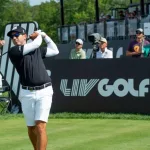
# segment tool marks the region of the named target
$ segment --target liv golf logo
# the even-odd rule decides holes
[[[60,85],[60,89],[64,96],[87,96],[94,87],[95,86],[97,86],[99,94],[104,97],[108,97],[114,94],[119,97],[123,97],[127,95],[129,92],[132,96],[137,97],[145,97],[145,94],[149,92],[149,88],[148,87],[146,87],[150,85],[150,79],[143,79],[139,84],[138,89],[134,89],[134,79],[130,79],[126,80],[121,78],[114,81],[114,83],[110,85],[109,83],[109,79],[106,78],[101,80],[99,79],[89,79],[91,80],[83,79],[73,79],[72,85],[71,88],[68,88],[68,79],[62,79]],[[119,87],[121,86],[122,88],[120,89]]]

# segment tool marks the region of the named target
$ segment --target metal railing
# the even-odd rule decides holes
[[[62,26],[58,28],[58,34],[59,42],[62,43],[68,43],[73,42],[78,38],[88,42],[88,35],[92,34],[93,33],[99,33],[108,40],[121,40],[135,37],[135,32],[138,27],[139,29],[139,27],[144,29],[144,25],[145,23],[149,23],[149,29],[150,27],[150,16],[148,16],[148,17],[140,19],[140,20],[136,18],[133,19],[117,20],[106,21],[97,23],[87,24],[80,24],[68,26]],[[150,36],[150,33],[148,33],[147,36]]]

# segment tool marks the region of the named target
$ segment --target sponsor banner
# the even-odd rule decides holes
[[[45,61],[47,70],[51,70],[51,75],[53,84],[54,92],[53,103],[51,111],[54,112],[96,112],[135,113],[150,113],[150,69],[147,64],[149,65],[150,59],[140,58],[142,59],[126,58],[113,59],[89,60],[49,60],[48,57]]]
[[[129,79],[127,80],[122,78],[116,79],[112,85],[109,84],[110,80],[110,79],[106,78],[102,79],[89,79],[89,82],[88,79],[73,79],[72,83],[71,88],[68,88],[69,79],[61,79],[60,88],[60,89],[64,96],[87,96],[94,87],[95,86],[97,86],[97,91],[101,96],[106,97],[112,96],[114,94],[119,97],[123,97],[127,96],[128,93],[135,97],[145,97],[145,94],[149,92],[149,88],[145,86],[149,86],[150,80],[150,79],[144,79],[139,83],[139,87],[136,91],[136,89],[134,89],[134,84],[135,80],[133,79]],[[123,86],[122,87],[122,88],[119,87]]]

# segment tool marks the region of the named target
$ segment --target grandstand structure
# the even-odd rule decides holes
[[[139,4],[133,4],[131,0],[130,2],[131,4],[126,8],[116,8],[112,9],[112,18],[110,19],[101,19],[97,20],[98,16],[94,17],[96,18],[95,22],[91,23],[83,23],[72,25],[61,25],[58,29],[58,33],[59,43],[64,44],[66,44],[71,43],[75,41],[75,39],[79,38],[85,41],[85,42],[89,42],[88,40],[88,36],[93,33],[99,33],[108,40],[123,40],[130,39],[135,37],[135,32],[137,28],[143,28],[146,36],[149,38],[150,36],[150,1],[143,2],[145,0],[141,0]],[[122,12],[125,14],[125,18],[120,18],[117,16],[119,11],[124,11]],[[132,15],[132,12],[136,12],[135,16],[126,16],[126,12],[127,12]],[[96,15],[98,15],[98,11],[96,6]]]

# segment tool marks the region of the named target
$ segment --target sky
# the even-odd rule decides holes
[[[37,5],[39,5],[43,2],[47,2],[45,1],[50,2],[50,0],[29,0],[30,2],[31,7],[32,6]]]

